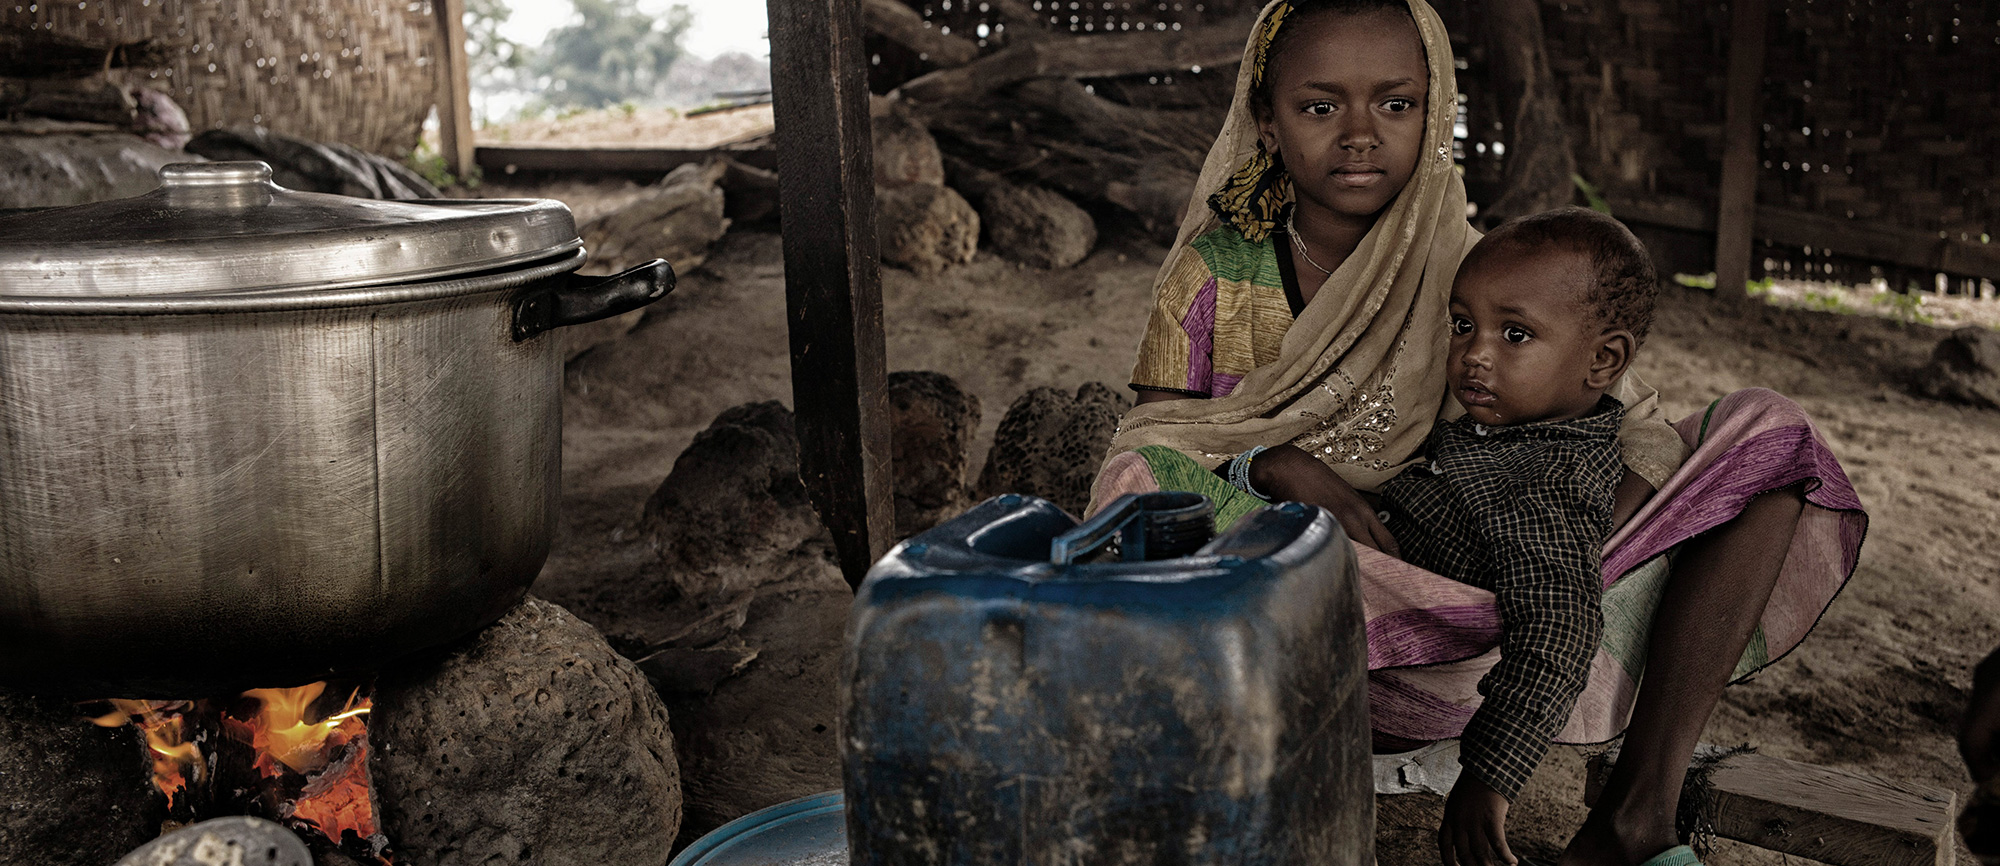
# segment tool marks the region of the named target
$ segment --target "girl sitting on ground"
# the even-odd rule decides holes
[[[1129,492],[1176,488],[1211,494],[1221,525],[1266,502],[1222,481],[1213,470],[1235,462],[1246,484],[1271,498],[1327,507],[1357,542],[1370,647],[1370,713],[1379,751],[1461,736],[1480,705],[1477,683],[1499,660],[1501,616],[1492,593],[1395,560],[1396,541],[1363,497],[1413,463],[1435,423],[1460,411],[1444,399],[1450,285],[1477,235],[1466,222],[1466,192],[1450,158],[1456,96],[1449,42],[1435,11],[1415,0],[1276,0],[1261,14],[1245,52],[1234,101],[1158,281],[1155,306],[1132,380],[1141,402],[1123,421],[1092,494],[1097,505]],[[1602,797],[1562,854],[1563,864],[1685,864],[1695,859],[1675,834],[1674,816],[1684,770],[1723,685],[1796,646],[1853,569],[1866,520],[1842,472],[1798,407],[1766,390],[1739,391],[1675,426],[1666,424],[1655,393],[1628,372],[1606,389],[1626,409],[1617,438],[1623,466],[1603,558],[1605,630],[1585,687],[1555,740],[1597,743],[1625,731],[1626,747]],[[1439,844],[1446,865],[1511,862],[1503,820],[1518,785],[1467,771],[1449,795]]]

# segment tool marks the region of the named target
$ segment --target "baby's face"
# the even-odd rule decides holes
[[[1505,245],[1476,248],[1459,269],[1450,301],[1451,334],[1447,374],[1451,394],[1477,423],[1496,426],[1581,417],[1593,408],[1603,391],[1590,385],[1592,360],[1603,342],[1604,327],[1582,302],[1591,267],[1582,254],[1565,250],[1525,249]]]

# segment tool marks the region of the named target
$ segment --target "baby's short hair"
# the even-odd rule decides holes
[[[1484,242],[1533,249],[1555,246],[1581,254],[1589,261],[1593,276],[1580,301],[1610,328],[1621,328],[1632,333],[1636,342],[1642,342],[1649,331],[1659,287],[1656,271],[1645,247],[1623,224],[1603,213],[1581,207],[1570,206],[1510,220],[1486,235]]]

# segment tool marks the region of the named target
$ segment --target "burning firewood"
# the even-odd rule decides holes
[[[143,733],[152,765],[153,784],[169,802],[163,833],[206,819],[229,815],[250,815],[280,822],[321,851],[335,851],[365,862],[389,863],[386,838],[379,829],[367,762],[369,747],[365,719],[371,702],[358,684],[332,690],[324,681],[296,688],[252,690],[234,698],[168,701],[114,700],[90,721],[109,728],[131,724]]]

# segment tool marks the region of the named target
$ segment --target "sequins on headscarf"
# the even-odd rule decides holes
[[[1291,202],[1292,192],[1289,177],[1259,138],[1254,154],[1208,199],[1208,205],[1220,221],[1238,231],[1247,241],[1260,242],[1270,236],[1281,224],[1285,208]],[[1251,88],[1254,93],[1262,88],[1271,46],[1277,31],[1294,7],[1289,0],[1274,4],[1261,23],[1251,49],[1252,77]]]

